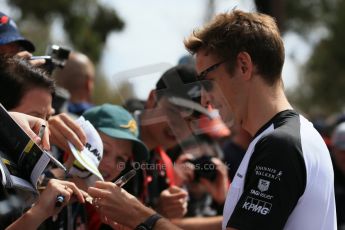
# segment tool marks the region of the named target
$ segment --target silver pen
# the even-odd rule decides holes
[[[42,124],[39,130],[38,136],[40,137],[42,143],[42,138],[43,138],[46,126],[47,125]]]
[[[124,186],[134,175],[135,177],[136,171],[137,170],[133,169],[131,170],[124,175],[119,178],[119,179],[114,182],[114,184],[118,186],[119,187],[120,187]]]
[[[137,170],[133,169],[131,170],[114,182],[114,184],[118,186],[119,187],[121,187],[125,185],[132,177],[136,175],[136,171]],[[91,204],[95,203],[94,202],[94,199],[91,197],[89,196],[85,198],[86,202],[90,203]],[[95,199],[97,199],[96,197]]]

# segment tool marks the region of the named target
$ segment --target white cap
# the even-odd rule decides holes
[[[87,142],[83,150],[81,151],[77,150],[69,141],[68,143],[72,153],[76,159],[73,164],[72,168],[70,169],[69,174],[83,178],[88,186],[92,186],[96,181],[100,180],[104,181],[102,176],[98,169],[101,160],[103,155],[103,146],[102,141],[97,131],[89,121],[85,120],[83,116],[82,116],[76,120],[76,123],[80,125],[80,126],[86,134]]]

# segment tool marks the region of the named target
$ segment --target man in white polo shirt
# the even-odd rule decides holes
[[[239,167],[229,190],[223,214],[223,229],[298,229],[309,230],[320,229],[336,229],[336,218],[333,183],[334,178],[330,156],[327,148],[321,137],[310,122],[293,110],[285,95],[281,74],[284,61],[284,45],[274,19],[266,15],[255,13],[250,13],[234,10],[234,11],[217,15],[209,24],[198,30],[185,40],[185,45],[190,52],[196,55],[196,67],[199,73],[199,78],[204,84],[204,88],[209,92],[204,99],[204,103],[212,103],[219,107],[225,115],[231,110],[240,125],[252,135],[253,139]],[[220,103],[222,96],[224,101]]]

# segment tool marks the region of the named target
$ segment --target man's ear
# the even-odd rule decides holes
[[[86,77],[85,86],[87,90],[87,91],[92,93],[92,92],[94,88],[94,81],[91,77],[87,76]]]
[[[91,85],[93,85],[91,80],[89,79],[87,79],[86,84],[87,91],[89,92],[93,90],[93,86]]]
[[[156,90],[151,90],[149,94],[149,96],[147,100],[145,105],[145,109],[150,109],[155,108],[157,99],[156,96]]]
[[[239,68],[237,69],[240,71],[241,75],[243,75],[245,80],[249,80],[251,78],[253,70],[253,64],[250,55],[246,52],[240,52],[237,57],[237,64]]]

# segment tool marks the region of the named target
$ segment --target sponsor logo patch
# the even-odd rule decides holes
[[[258,166],[258,164],[255,168],[255,175],[272,179],[280,181],[282,174],[283,176],[283,171],[279,171],[275,169],[263,166]]]
[[[260,191],[263,192],[267,191],[268,190],[270,185],[270,181],[262,179],[259,179],[258,186],[257,186]]]
[[[261,200],[255,199],[251,197],[247,196],[246,200],[242,206],[243,209],[262,215],[266,215],[270,212],[272,205],[272,204]]]
[[[270,200],[275,196],[271,195],[270,195],[259,191],[254,189],[251,189],[250,194],[263,198]]]

